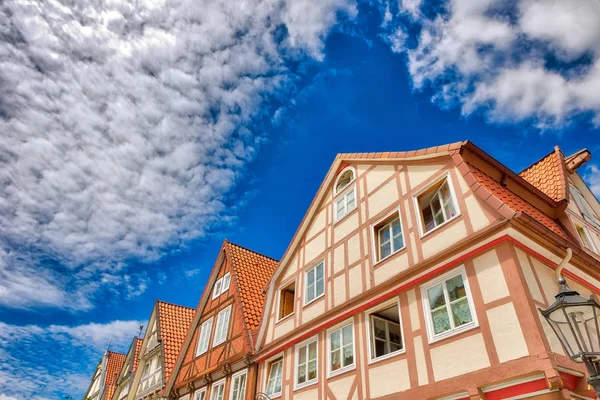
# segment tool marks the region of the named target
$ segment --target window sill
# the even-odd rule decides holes
[[[443,223],[428,231],[422,234],[421,233],[420,239],[424,239],[427,236],[439,230],[439,229],[444,227],[461,216],[461,213],[459,213],[454,216]]]
[[[356,364],[352,364],[352,365],[333,371],[329,372],[327,378],[331,378],[336,377],[343,374],[347,372],[354,371],[356,368]]]
[[[375,364],[381,361],[383,361],[392,358],[396,356],[405,355],[406,353],[406,349],[403,349],[398,351],[384,355],[374,359],[370,359],[368,363],[368,365]]]
[[[315,379],[304,383],[299,385],[295,385],[293,390],[294,392],[317,384],[318,382],[318,378]]]
[[[324,293],[316,297],[309,302],[308,302],[303,305],[303,309],[304,308],[313,304],[319,300],[324,297],[325,294]]]
[[[406,245],[405,246],[401,248],[395,252],[380,260],[373,263],[373,268],[377,268],[378,267],[382,264],[393,258],[401,253],[405,252],[407,248]]]
[[[295,312],[293,312],[289,314],[280,319],[277,319],[275,323],[276,324],[277,324],[286,320],[287,320],[294,315]]]
[[[429,344],[434,344],[440,342],[444,340],[474,329],[479,328],[479,324],[475,322],[470,323],[459,328],[452,331],[448,331],[441,334],[436,337],[429,337]],[[430,328],[428,325],[428,331]]]

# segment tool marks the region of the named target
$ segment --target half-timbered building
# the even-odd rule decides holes
[[[116,387],[112,396],[107,398],[107,400],[126,400],[132,385],[132,380],[138,365],[139,357],[140,352],[143,340],[139,337],[136,336],[133,340],[128,351],[122,368],[117,381]]]
[[[172,375],[165,390],[173,398],[189,400],[249,400],[254,398],[256,377],[256,366],[253,362],[254,345],[262,313],[265,295],[264,290],[278,263],[273,259],[232,243],[226,240],[223,244],[198,306],[195,316]]]
[[[131,381],[131,385],[127,396],[128,400],[141,400],[166,398],[163,393],[165,385],[171,375],[176,360],[194,315],[194,309],[161,301],[156,301],[151,314],[138,356],[138,365]]]
[[[118,376],[123,366],[125,359],[125,354],[120,353],[107,350],[102,357],[95,370],[90,385],[83,398],[85,400],[110,400],[116,386]]]
[[[586,149],[567,157],[557,148],[518,175],[468,141],[415,151],[388,153],[338,154],[269,283],[263,319],[257,339],[258,361],[257,391],[266,399],[409,399],[413,400],[578,399],[595,398],[585,383],[585,368],[569,359],[537,309],[547,307],[559,290],[554,270],[571,248],[574,253],[563,272],[570,286],[585,296],[600,294],[600,205],[577,171],[591,158]]]

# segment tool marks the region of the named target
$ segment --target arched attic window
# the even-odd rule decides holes
[[[337,197],[334,202],[334,214],[336,222],[340,220],[345,216],[355,209],[357,205],[356,200],[355,186],[350,189],[345,191],[341,196],[338,196],[340,193],[349,187],[351,183],[355,181],[355,177],[354,168],[349,167],[341,171],[336,181],[334,192]]]
[[[335,192],[336,196],[338,194],[346,188],[354,179],[354,170],[350,167],[342,171],[342,172],[338,177],[335,187]]]

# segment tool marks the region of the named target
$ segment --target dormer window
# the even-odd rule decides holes
[[[353,169],[349,167],[342,171],[337,180],[335,188],[335,193],[336,195],[342,192],[355,178]]]

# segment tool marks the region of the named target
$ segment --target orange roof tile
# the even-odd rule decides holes
[[[195,310],[192,308],[159,301],[158,302],[159,333],[162,341],[165,372],[165,381],[168,380],[172,371],[180,351],[182,345],[192,322]]]
[[[266,297],[264,289],[278,265],[279,261],[230,242],[226,242],[226,251],[228,255],[241,302],[244,321],[246,328],[251,331],[254,341],[254,333],[259,327],[262,318],[264,303]]]
[[[472,165],[467,163],[468,166],[475,179],[489,192],[509,208],[516,212],[522,212],[528,215],[565,239],[569,241],[569,236],[558,222],[543,212],[538,209],[515,193],[503,186],[494,179]]]
[[[341,153],[337,155],[337,158],[342,159],[378,159],[397,158],[395,159],[408,158],[418,156],[447,153],[449,151],[457,150],[467,142],[462,140],[462,142],[458,142],[417,150],[394,152],[361,153]]]
[[[117,386],[119,376],[125,362],[126,356],[125,354],[118,353],[116,352],[108,351],[105,377],[104,386],[105,390],[104,391],[103,398],[108,399],[112,399],[113,394]]]
[[[138,337],[134,340],[136,340],[134,355],[132,366],[132,372],[135,372],[137,368],[139,360],[138,359],[140,351],[142,346],[143,340],[143,339]]]
[[[560,201],[566,199],[567,195],[567,178],[564,161],[564,156],[558,147],[555,147],[554,151],[549,154],[526,169],[519,174],[521,177],[555,201]]]

